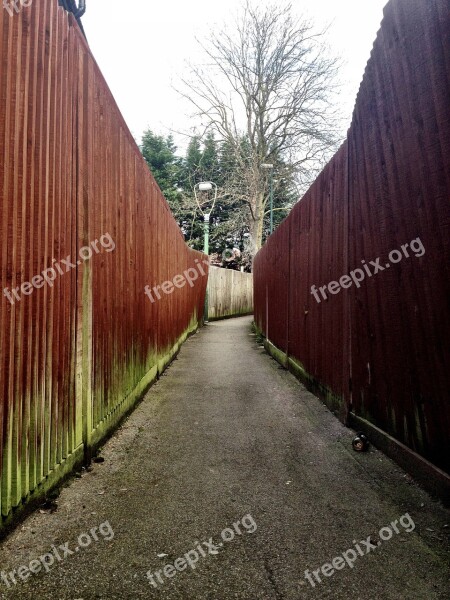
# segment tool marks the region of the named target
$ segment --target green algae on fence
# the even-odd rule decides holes
[[[2,296],[0,307],[0,487],[3,526],[69,475],[111,431],[173,357],[185,337],[202,322],[206,283],[205,277],[152,305],[144,294],[145,285],[155,286],[192,267],[206,256],[189,248],[168,206],[126,124],[75,19],[55,0],[34,3],[11,19],[5,11],[0,11],[4,56],[0,76],[0,93],[3,100],[5,118],[0,120],[0,186],[2,202],[0,222],[1,265],[1,289],[13,290],[65,259],[71,264],[70,273],[60,273],[49,285],[14,303]],[[80,251],[106,236],[113,242],[107,249],[86,259]]]

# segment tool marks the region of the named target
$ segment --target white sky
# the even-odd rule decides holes
[[[188,131],[192,124],[188,116],[189,106],[181,100],[172,87],[186,68],[185,60],[195,62],[198,51],[196,36],[202,38],[214,32],[214,26],[231,20],[242,0],[169,0],[165,1],[143,0],[89,0],[83,22],[91,49],[136,140],[140,142],[143,131],[148,127],[158,133],[167,134],[171,131]],[[318,26],[331,23],[328,40],[333,53],[343,58],[346,63],[340,77],[345,83],[344,91],[339,98],[343,115],[349,126],[356,95],[382,18],[382,10],[388,0],[293,0],[294,10],[300,14],[310,16]],[[175,136],[178,145],[184,147],[184,137]],[[265,4],[267,0],[258,0],[259,5]]]

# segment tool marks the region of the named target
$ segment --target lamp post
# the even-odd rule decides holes
[[[216,184],[212,182],[200,182],[194,186],[194,194],[198,207],[204,218],[204,252],[209,258],[209,237],[210,217],[215,205],[218,193],[218,189]],[[198,192],[208,192],[214,189],[214,197],[208,213],[206,206],[211,202],[209,198],[205,202],[200,202]],[[206,290],[204,314],[204,320],[206,324],[208,321],[208,291]],[[202,210],[205,206],[206,211]]]
[[[260,165],[262,169],[271,171],[270,172],[270,234],[274,233],[273,232],[273,177],[274,165],[270,163],[264,163]]]

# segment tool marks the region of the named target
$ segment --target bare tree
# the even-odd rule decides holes
[[[268,174],[260,169],[263,163],[283,164],[284,176],[294,173],[300,185],[323,163],[331,148],[335,148],[337,140],[336,114],[333,104],[339,61],[329,56],[326,48],[324,31],[316,31],[310,20],[294,18],[291,4],[280,7],[279,3],[259,8],[247,1],[233,27],[224,29],[206,43],[200,43],[205,53],[206,61],[204,65],[191,66],[191,75],[184,79],[181,94],[191,102],[205,129],[213,129],[220,140],[227,141],[234,151],[236,168],[231,186],[247,205],[252,255],[261,247],[264,216],[268,199]]]

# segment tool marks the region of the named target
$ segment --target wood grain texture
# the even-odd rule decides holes
[[[206,277],[153,305],[144,294],[145,285],[155,286],[193,266],[204,255],[189,249],[120,112],[76,22],[55,0],[39,0],[12,17],[0,9],[0,251],[1,289],[14,289],[40,275],[46,269],[63,265],[51,285],[45,285],[11,304],[3,293],[0,302],[0,424],[1,514],[6,518],[49,478],[78,452],[100,438],[130,405],[130,396],[164,356],[169,356],[180,339],[202,319],[206,285]],[[86,261],[80,260],[80,250],[96,241],[100,251]],[[116,248],[110,253],[98,242],[108,233]],[[76,266],[68,269],[60,261],[68,260]]]
[[[208,318],[211,320],[227,317],[244,315],[253,313],[253,275],[250,273],[244,273],[234,270],[215,267],[210,267],[209,271],[208,286]]]
[[[255,259],[255,320],[271,342],[301,364],[309,379],[334,398],[344,420],[350,411],[373,423],[443,469],[450,470],[450,272],[450,7],[447,0],[390,0],[384,11],[384,18],[359,90],[351,126],[344,144]],[[364,280],[359,288],[354,285],[317,303],[311,293],[311,285],[325,286],[380,256],[384,270]],[[422,258],[412,252],[387,268],[389,254],[419,237],[426,251]]]

